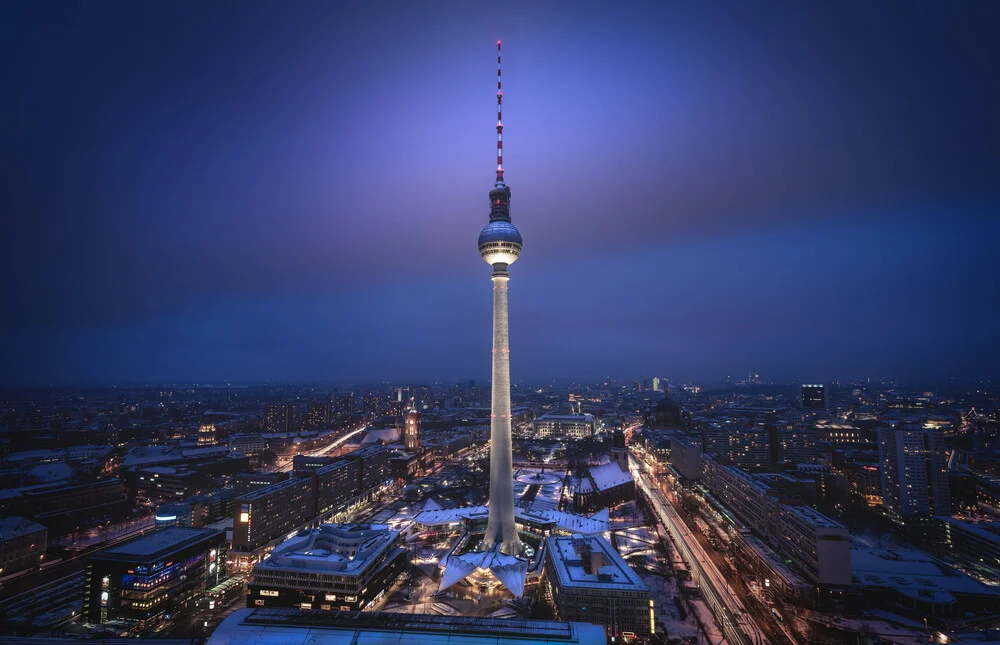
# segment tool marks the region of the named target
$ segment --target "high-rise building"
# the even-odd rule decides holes
[[[504,182],[502,159],[502,88],[500,70],[500,44],[498,40],[497,138],[497,161],[495,186],[490,192],[490,219],[479,235],[478,246],[482,259],[492,266],[493,300],[492,408],[491,419],[491,447],[489,513],[487,529],[483,542],[484,549],[488,550],[497,544],[505,555],[520,555],[522,547],[515,528],[512,477],[512,455],[508,320],[508,266],[517,260],[522,250],[522,238],[518,230],[511,222],[509,205],[511,190]]]
[[[408,451],[417,452],[421,451],[421,417],[419,412],[412,407],[407,413],[405,417],[404,438],[405,446]]]
[[[311,399],[308,404],[305,420],[306,427],[315,430],[326,429],[330,426],[334,418],[333,403],[330,399],[318,398],[316,399]]]
[[[335,395],[335,414],[338,419],[343,419],[349,417],[354,414],[354,396],[353,392]]]
[[[800,397],[802,407],[806,409],[826,409],[828,405],[826,386],[821,384],[802,384],[800,387]]]
[[[950,514],[951,510],[946,453],[942,431],[938,429],[929,429],[914,425],[904,424],[894,428],[879,428],[878,436],[883,506],[888,513],[897,519],[909,517],[925,517]]]
[[[288,433],[292,430],[294,409],[292,405],[288,403],[268,403],[265,408],[265,418],[264,423],[266,431],[272,433]]]

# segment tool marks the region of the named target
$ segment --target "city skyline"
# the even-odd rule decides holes
[[[4,224],[7,315],[2,318],[6,355],[0,382],[13,385],[227,381],[455,380],[486,377],[487,312],[467,240],[482,220],[482,176],[491,163],[481,125],[492,109],[483,96],[490,44],[499,38],[517,45],[508,60],[520,105],[508,117],[519,124],[507,148],[520,169],[518,221],[533,241],[511,317],[520,381],[668,373],[678,380],[707,381],[759,371],[778,381],[887,377],[933,380],[993,377],[992,242],[997,239],[997,91],[989,62],[996,58],[996,9],[974,2],[960,11],[930,5],[759,10],[733,5],[727,13],[691,8],[580,9],[567,16],[557,7],[512,7],[502,30],[486,18],[488,9],[401,8],[389,21],[360,7],[340,12],[320,4],[252,12],[120,5],[100,19],[71,4],[44,11],[27,5],[6,8],[11,80],[20,90],[3,110],[11,129],[3,160],[12,216]],[[587,255],[587,282],[577,285],[580,255]]]

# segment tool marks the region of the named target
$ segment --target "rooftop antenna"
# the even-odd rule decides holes
[[[501,41],[497,40],[497,62],[498,66],[497,73],[498,78],[497,87],[497,157],[496,184],[499,186],[503,184],[502,145],[502,132],[503,128],[502,119],[502,94],[501,61]]]

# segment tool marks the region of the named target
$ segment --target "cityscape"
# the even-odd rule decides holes
[[[982,1],[963,4],[653,6],[401,4],[393,9],[333,3],[91,6],[70,0],[46,7],[15,3],[3,10],[15,96],[3,109],[14,127],[5,160],[11,219],[0,233],[9,244],[0,400],[0,645],[155,642],[164,645],[374,645],[380,643],[730,645],[1000,643],[1000,390],[994,295],[1000,98],[995,78],[1000,10]]]

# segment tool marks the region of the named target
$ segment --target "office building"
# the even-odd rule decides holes
[[[558,536],[546,539],[546,576],[560,620],[593,622],[602,625],[616,642],[629,633],[641,637],[649,637],[655,630],[653,602],[648,588],[604,537]]]
[[[213,446],[216,442],[216,432],[214,419],[211,415],[206,415],[201,422],[197,439],[197,445],[200,447]]]
[[[237,434],[229,436],[229,450],[249,456],[258,456],[269,448],[267,440],[263,435],[257,434]]]
[[[145,468],[139,468],[134,471],[135,491],[137,495],[151,499],[164,499],[181,500],[209,489],[212,485],[212,478],[197,471],[179,466],[152,466]]]
[[[826,409],[828,407],[827,390],[826,386],[822,384],[802,384],[800,387],[800,400],[802,408],[816,410]]]
[[[950,515],[951,510],[946,451],[942,432],[938,429],[927,429],[919,426],[903,424],[895,428],[880,428],[878,432],[880,470],[881,474],[883,507],[890,516],[900,521],[906,518],[928,517],[936,515]]]
[[[407,552],[399,543],[399,533],[378,525],[351,525],[323,524],[317,528],[302,532],[276,547],[269,558],[254,568],[249,582],[248,607],[267,606],[322,610],[358,610],[368,608],[381,599],[393,582],[406,568]]]
[[[44,561],[44,556],[47,546],[48,529],[44,526],[26,519],[17,517],[0,518],[0,577],[39,565]]]
[[[540,438],[561,440],[574,439],[583,439],[592,437],[594,433],[594,417],[590,413],[578,415],[544,414],[533,422],[535,437]]]
[[[86,622],[130,621],[144,623],[192,606],[200,593],[218,584],[222,577],[226,545],[225,534],[222,530],[173,527],[155,531],[101,551],[89,556],[86,569],[83,610]]]

